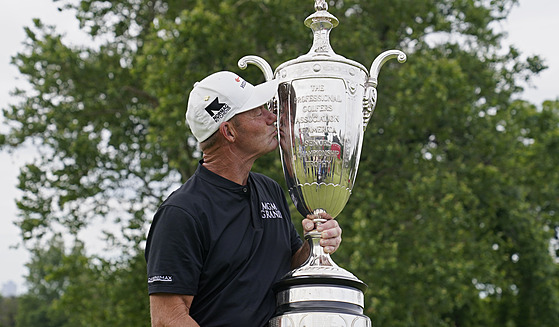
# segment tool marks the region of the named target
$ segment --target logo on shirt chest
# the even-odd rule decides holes
[[[283,219],[283,217],[281,213],[275,203],[269,202],[261,202],[261,218],[264,219]]]

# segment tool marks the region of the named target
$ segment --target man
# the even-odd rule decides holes
[[[291,222],[288,205],[281,187],[269,178],[250,171],[257,158],[277,148],[276,115],[268,110],[265,104],[275,95],[278,84],[273,80],[254,87],[232,72],[218,72],[195,84],[189,98],[186,119],[203,152],[203,157],[194,175],[162,204],[155,216],[147,239],[146,254],[152,326],[264,326],[275,311],[275,299],[271,286],[290,270],[302,264],[309,254],[308,242],[302,242]],[[325,214],[321,217],[329,220],[318,228],[322,233],[321,244],[326,252],[333,253],[341,241],[341,230],[335,220]],[[315,227],[308,216],[303,222],[303,228],[306,233]]]

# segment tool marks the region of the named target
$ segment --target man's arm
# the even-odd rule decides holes
[[[150,303],[151,323],[153,327],[199,327],[195,320],[189,315],[189,310],[192,303],[193,297],[192,295],[183,295],[162,293],[150,294]]]
[[[291,269],[293,269],[297,268],[302,265],[309,256],[310,252],[310,247],[307,241],[304,241],[303,244],[292,257],[291,262]]]

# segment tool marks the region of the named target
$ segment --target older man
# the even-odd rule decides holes
[[[302,264],[309,254],[308,243],[302,242],[291,221],[288,205],[281,187],[273,179],[250,171],[257,158],[277,148],[276,115],[268,110],[266,105],[274,96],[278,86],[275,80],[254,86],[232,72],[217,72],[195,84],[189,98],[186,119],[203,152],[203,157],[194,175],[162,204],[155,216],[148,237],[146,252],[152,326],[264,326],[275,311],[275,299],[271,286],[291,269]],[[327,253],[334,253],[341,241],[341,231],[335,219],[324,213],[328,221],[318,227],[322,234],[321,244]],[[302,221],[304,232],[314,229],[314,223],[308,217]]]

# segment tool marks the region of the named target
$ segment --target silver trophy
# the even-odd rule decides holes
[[[406,55],[398,50],[390,50],[382,53],[373,62],[370,71],[360,64],[334,53],[330,45],[329,36],[331,29],[338,25],[338,19],[329,13],[326,1],[315,0],[316,11],[305,20],[305,25],[311,28],[314,34],[313,45],[308,53],[279,65],[274,74],[266,60],[256,56],[246,56],[239,60],[239,67],[243,69],[250,63],[260,68],[267,80],[278,79],[279,83],[277,98],[280,151],[286,183],[292,200],[299,212],[304,216],[324,211],[335,217],[342,211],[346,204],[353,188],[359,164],[364,132],[375,107],[377,98],[376,88],[379,71],[388,60],[396,57],[400,63],[406,62]],[[292,327],[342,326],[363,327],[372,325],[370,319],[363,314],[365,284],[348,271],[336,265],[319,244],[320,234],[315,230],[304,235],[311,248],[311,254],[303,265],[284,276],[274,287],[277,305],[276,313],[269,322],[270,326]],[[316,225],[322,223],[323,219],[314,219]]]

